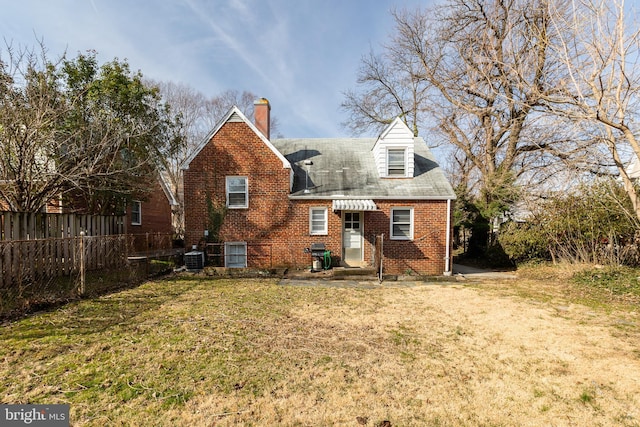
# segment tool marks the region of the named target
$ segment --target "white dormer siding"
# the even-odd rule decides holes
[[[372,150],[379,176],[385,178],[405,178],[414,176],[414,134],[398,116],[386,129],[385,129],[376,142]]]

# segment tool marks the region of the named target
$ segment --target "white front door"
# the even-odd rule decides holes
[[[343,211],[343,261],[347,266],[360,265],[363,260],[363,237],[362,226],[363,212],[351,211]]]

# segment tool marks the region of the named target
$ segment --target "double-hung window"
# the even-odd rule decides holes
[[[328,209],[325,207],[311,207],[309,210],[309,223],[310,235],[327,235],[328,231],[327,220],[327,215]]]
[[[141,202],[139,201],[133,201],[131,207],[131,224],[134,225],[141,225]]]
[[[387,176],[392,177],[402,177],[406,176],[406,149],[402,148],[402,149],[391,148],[387,150]]]
[[[248,181],[247,177],[228,176],[226,179],[226,194],[227,208],[236,209],[248,208]]]
[[[413,240],[413,209],[411,208],[401,207],[403,208],[391,208],[391,220],[390,229],[391,227],[390,238],[393,240]]]

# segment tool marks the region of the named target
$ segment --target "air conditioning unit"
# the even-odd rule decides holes
[[[185,267],[189,271],[199,271],[203,269],[204,265],[204,252],[200,251],[192,251],[184,254]]]

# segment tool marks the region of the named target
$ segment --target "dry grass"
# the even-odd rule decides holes
[[[580,305],[556,279],[462,284],[446,284],[360,289],[278,286],[276,282],[252,280],[201,281],[184,278],[157,282],[90,301],[83,301],[4,326],[0,332],[3,344],[0,350],[0,403],[70,403],[73,425],[288,425],[381,425],[387,419],[392,426],[640,425],[640,364],[638,318],[634,311]]]

